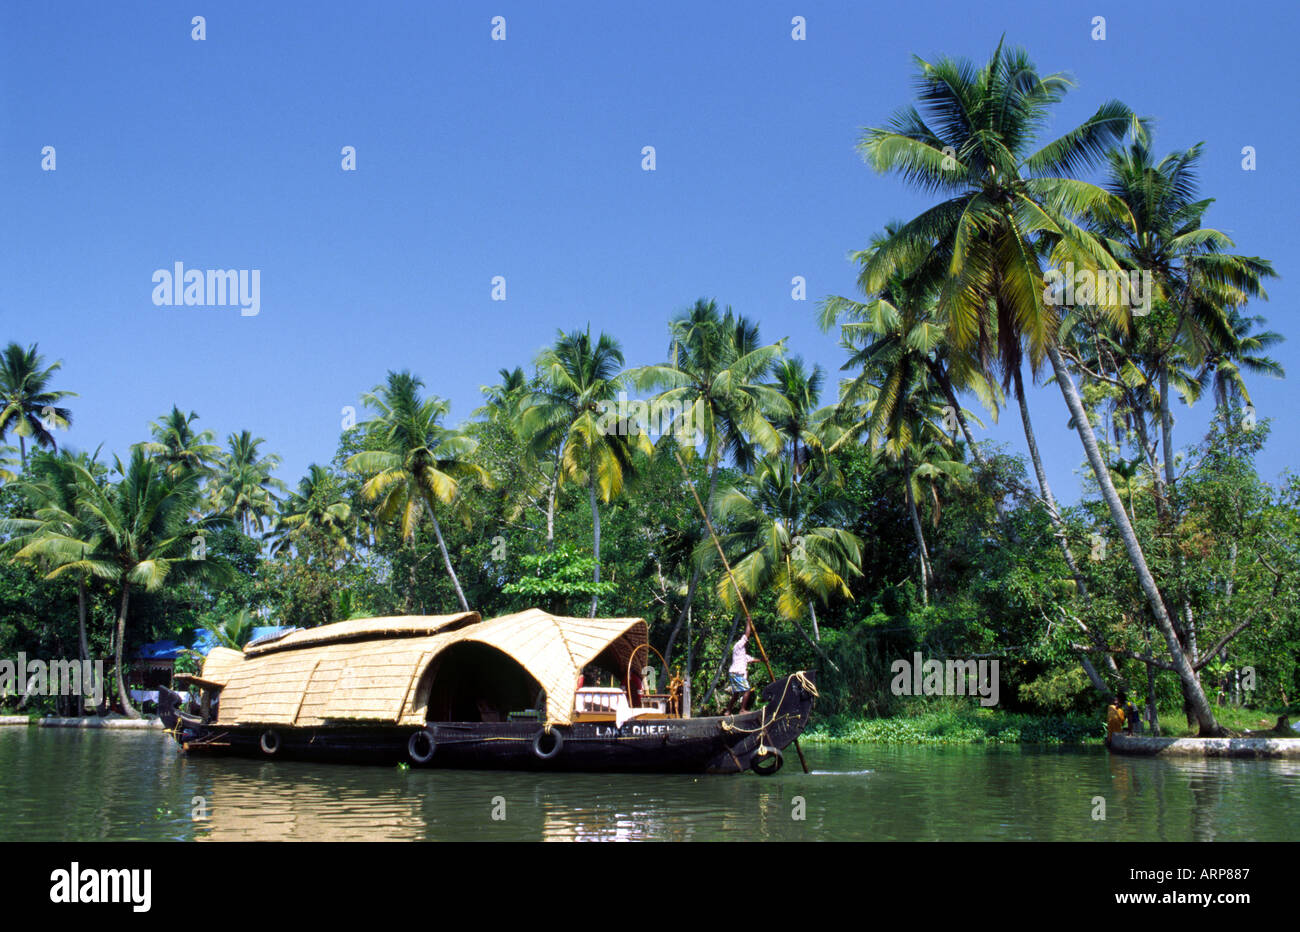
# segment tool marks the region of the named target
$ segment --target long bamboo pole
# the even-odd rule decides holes
[[[720,557],[737,596],[747,621],[747,632],[752,633],[770,679],[775,683],[775,676],[760,636],[754,624],[743,595],[705,508],[678,450],[674,450],[674,455],[682,471],[687,484],[703,518],[707,529]],[[808,766],[797,737],[793,742],[805,775],[810,772]]]

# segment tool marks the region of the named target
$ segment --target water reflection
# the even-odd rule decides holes
[[[615,776],[409,770],[182,757],[163,735],[45,729],[0,728],[0,840],[196,839],[201,840],[933,840],[1300,840],[1300,762],[1122,759],[1098,749],[806,747],[814,774],[806,775],[790,764],[776,777]],[[1106,799],[1106,819],[1094,819],[1094,798]]]
[[[303,765],[239,762],[233,768],[208,759],[192,769],[195,795],[203,797],[206,816],[195,823],[195,838],[223,841],[322,840],[423,840],[430,829],[423,815],[423,800],[404,780],[378,784],[362,779],[349,767],[339,780]]]

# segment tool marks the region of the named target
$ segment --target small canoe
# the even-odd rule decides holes
[[[1300,759],[1300,739],[1252,737],[1214,738],[1180,738],[1125,735],[1121,733],[1111,736],[1108,746],[1111,753],[1143,756],[1273,759]]]

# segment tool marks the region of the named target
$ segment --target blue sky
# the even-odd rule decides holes
[[[335,451],[342,411],[393,368],[412,368],[465,419],[501,366],[527,365],[559,327],[604,329],[621,340],[630,365],[661,360],[670,316],[704,295],[761,320],[764,335],[835,371],[844,354],[813,322],[817,298],[854,291],[855,271],[845,257],[890,219],[914,216],[927,202],[892,177],[875,175],[853,151],[859,133],[911,100],[911,55],[986,57],[1001,37],[1028,48],[1041,71],[1071,71],[1080,84],[1059,110],[1057,130],[1068,129],[1111,96],[1154,118],[1160,153],[1205,140],[1201,190],[1218,199],[1206,222],[1233,235],[1241,252],[1271,258],[1283,277],[1270,287],[1271,301],[1252,308],[1291,340],[1274,355],[1300,374],[1295,317],[1296,108],[1289,78],[1300,17],[1294,5],[1163,3],[824,4],[792,1],[778,4],[377,3],[5,4],[0,14],[0,341],[33,342],[64,365],[57,386],[80,392],[66,444],[124,452],[175,402],[221,437],[247,427],[283,456],[287,483]],[[236,307],[155,307],[153,271],[180,261],[192,268],[260,269],[261,313],[245,318]],[[1035,424],[1060,498],[1075,500],[1082,453],[1055,387],[1034,395]],[[1287,381],[1256,380],[1251,387],[1261,416],[1278,418],[1261,470],[1271,480],[1296,459]],[[1178,444],[1197,441],[1210,414],[1207,404],[1178,411]],[[1018,421],[1007,415],[983,434],[1023,450]],[[507,41],[490,41],[491,17],[506,17]],[[792,16],[807,17],[807,41],[791,41]],[[790,279],[805,276],[809,300],[792,301]],[[507,301],[491,301],[491,278],[506,277]],[[341,170],[341,147],[356,147],[357,171]],[[41,171],[42,147],[55,146],[57,171]],[[191,39],[191,16],[206,16],[206,40]],[[641,171],[644,145],[656,147],[657,171]],[[1241,148],[1256,148],[1257,170],[1242,171]],[[1106,40],[1091,39],[1095,15],[1106,16]]]

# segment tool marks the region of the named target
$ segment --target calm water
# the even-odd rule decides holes
[[[804,747],[814,774],[803,776],[792,753],[776,778],[576,775],[400,770],[395,768],[184,758],[171,740],[157,734],[0,727],[0,841],[169,839],[258,840],[649,839],[686,840],[1300,840],[1300,762],[1208,761],[1175,762],[1113,757],[1098,749]],[[208,819],[191,819],[194,796],[206,798]],[[1106,798],[1106,820],[1092,819],[1094,796]],[[494,797],[504,800],[505,820],[493,820]],[[798,797],[803,797],[806,819],[791,817]]]

